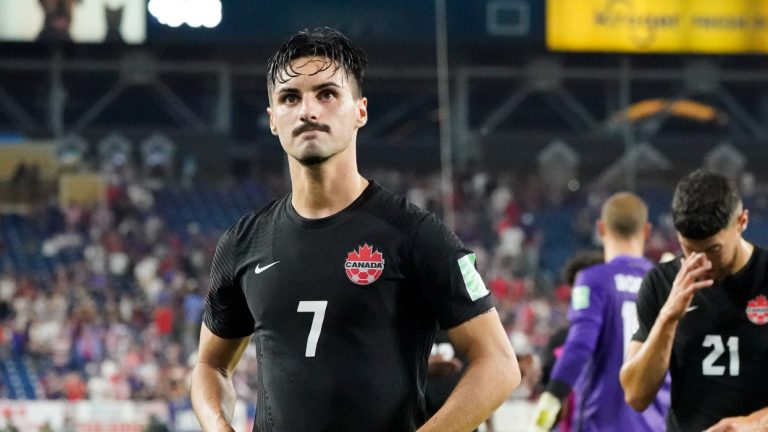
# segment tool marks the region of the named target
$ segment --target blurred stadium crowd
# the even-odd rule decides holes
[[[28,167],[17,176],[13,198],[27,204],[24,212],[10,212],[0,217],[0,400],[106,401],[162,401],[175,425],[180,411],[191,415],[188,380],[195,358],[211,262],[219,235],[240,217],[289,191],[285,172],[247,174],[233,166],[229,175],[215,178],[190,175],[182,169],[175,173],[166,166],[147,169],[118,154],[102,162],[99,176],[104,182],[104,198],[89,205],[63,204],[55,194],[46,194],[40,182],[28,176],[37,171]],[[524,374],[523,384],[514,394],[511,401],[526,401],[517,416],[529,416],[530,406],[542,390],[546,375],[549,338],[566,327],[570,290],[562,272],[569,258],[583,249],[600,250],[594,224],[606,197],[615,190],[597,182],[576,188],[552,188],[539,173],[522,174],[511,170],[494,173],[475,170],[455,174],[453,201],[457,235],[478,254],[477,266],[492,294]],[[664,253],[679,252],[669,210],[672,188],[656,181],[640,181],[637,192],[647,201],[654,228],[646,246],[646,256],[657,262]],[[438,215],[443,214],[439,173],[375,169],[363,174]],[[746,207],[753,211],[748,238],[765,239],[768,228],[763,214],[767,206],[761,187],[747,171],[740,180]],[[256,353],[254,347],[247,349],[233,377],[237,394],[252,417],[256,395]]]
[[[144,177],[129,163],[108,166],[106,200],[92,208],[74,205],[63,208],[39,199],[27,215],[8,215],[0,219],[0,374],[0,399],[114,399],[184,401],[188,396],[187,377],[194,360],[211,259],[220,233],[243,213],[257,208],[288,190],[285,180],[280,175],[207,183],[167,184]],[[593,225],[605,193],[597,190],[564,197],[549,195],[535,176],[519,179],[511,172],[494,178],[481,172],[459,177],[454,193],[458,236],[478,253],[478,266],[493,294],[518,355],[538,354],[554,331],[565,325],[569,291],[558,272],[566,256],[578,249],[596,247]],[[441,213],[438,175],[399,173],[385,170],[372,172],[369,177],[425,208]],[[255,399],[255,351],[249,348],[234,378],[239,397],[250,402]],[[656,215],[657,227],[649,244],[648,256],[655,259],[677,247],[664,213]]]

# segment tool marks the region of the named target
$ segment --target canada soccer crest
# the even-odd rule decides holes
[[[381,252],[374,250],[372,246],[365,244],[356,250],[348,252],[347,258],[344,265],[347,276],[354,283],[358,285],[368,285],[374,282],[380,277],[383,272],[385,261]]]
[[[765,295],[761,295],[750,301],[749,301],[746,309],[746,313],[749,320],[755,324],[762,325],[768,324],[768,300]]]

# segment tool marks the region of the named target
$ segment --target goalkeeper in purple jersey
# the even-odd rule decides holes
[[[572,291],[569,312],[570,327],[561,357],[556,362],[547,388],[540,398],[531,427],[531,431],[549,431],[555,422],[563,400],[573,389],[576,394],[576,407],[573,419],[573,429],[581,431],[663,431],[668,398],[662,391],[651,406],[642,413],[636,412],[624,402],[624,393],[619,381],[619,373],[630,339],[638,326],[635,302],[642,278],[654,265],[643,257],[644,244],[650,230],[647,207],[639,197],[630,193],[616,193],[605,202],[597,226],[604,247],[605,263],[586,268],[578,274]]]

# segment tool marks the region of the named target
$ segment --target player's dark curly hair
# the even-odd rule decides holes
[[[563,279],[567,284],[572,286],[575,281],[577,273],[586,268],[604,262],[604,253],[600,250],[587,249],[576,252],[565,264],[562,270],[562,275]]]
[[[672,202],[672,213],[674,225],[679,234],[688,239],[695,240],[701,240],[712,236],[728,226],[732,220],[741,203],[736,186],[732,180],[722,174],[702,169],[698,169],[685,177],[677,185]]]
[[[326,63],[317,73],[333,68],[337,70],[341,67],[349,78],[350,74],[354,78],[356,85],[356,96],[360,97],[362,93],[363,74],[367,64],[367,59],[363,50],[353,45],[351,41],[339,31],[328,27],[323,27],[312,30],[304,29],[292,35],[269,60],[267,66],[267,85],[270,96],[277,83],[281,83],[299,75],[293,68],[291,63],[298,58],[307,57],[318,57],[327,59]]]

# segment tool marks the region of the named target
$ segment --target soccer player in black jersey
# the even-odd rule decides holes
[[[671,374],[671,406],[667,419],[667,431],[762,431],[768,416],[768,252],[741,237],[748,224],[748,211],[743,207],[734,183],[723,175],[698,169],[680,181],[675,190],[672,205],[673,218],[684,257],[659,265],[647,274],[642,284],[636,303],[640,328],[633,337],[620,377],[628,404],[639,411],[645,409],[655,396],[667,371]]]
[[[268,62],[269,126],[287,154],[292,193],[242,218],[220,238],[211,270],[211,288],[206,300],[198,361],[192,376],[192,402],[204,430],[229,430],[235,395],[230,376],[253,334],[259,363],[255,432],[362,431],[471,431],[492,413],[520,382],[519,367],[487,290],[475,268],[475,256],[435,217],[359,175],[356,159],[356,132],[367,123],[367,99],[362,96],[362,77],[366,62],[365,54],[338,31],[326,28],[295,33]],[[438,324],[447,331],[452,343],[468,357],[467,371],[444,407],[427,420],[424,397],[427,361]]]

